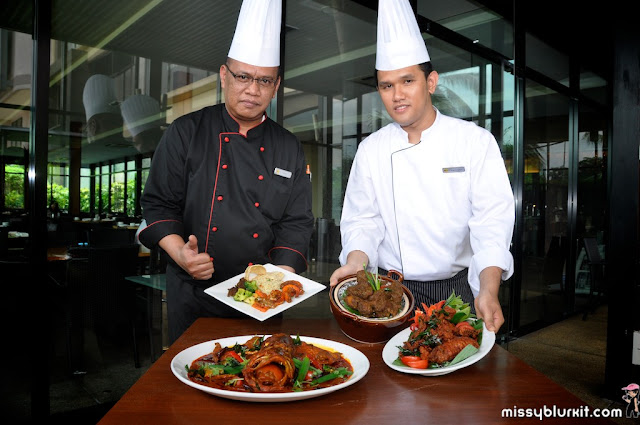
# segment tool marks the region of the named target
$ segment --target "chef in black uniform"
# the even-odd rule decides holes
[[[144,218],[148,224],[139,234],[139,241],[148,248],[158,244],[170,257],[166,274],[169,338],[172,343],[200,316],[232,317],[240,314],[203,292],[205,288],[244,272],[249,265],[271,263],[296,273],[304,271],[307,265],[306,255],[312,231],[311,190],[303,149],[296,137],[266,116],[265,111],[279,87],[281,0],[244,0],[227,60],[220,68],[220,77],[226,103],[205,108],[176,119],[165,132],[155,152],[141,201]]]

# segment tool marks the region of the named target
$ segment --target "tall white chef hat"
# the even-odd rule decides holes
[[[376,69],[384,71],[395,70],[430,61],[429,55],[420,31],[413,11],[408,0],[379,0],[377,28],[377,38]]]
[[[118,102],[116,97],[115,82],[112,78],[101,74],[95,74],[90,77],[85,84],[83,91],[83,102],[87,121],[96,114],[103,113],[109,113],[119,115],[120,113]]]
[[[235,32],[228,55],[231,58],[254,66],[267,67],[280,66],[280,37],[282,4],[281,0],[243,0]]]
[[[161,116],[160,105],[158,101],[150,96],[141,94],[136,94],[127,98],[121,105],[121,109],[123,120],[130,134],[135,137],[142,132],[154,128],[159,128],[161,124]]]

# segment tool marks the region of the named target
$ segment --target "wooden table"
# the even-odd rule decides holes
[[[584,417],[584,408],[591,410],[585,403],[499,346],[495,345],[488,355],[473,365],[444,376],[429,377],[406,374],[394,371],[383,363],[381,355],[384,344],[359,344],[344,336],[334,319],[290,319],[272,318],[260,323],[252,319],[229,319],[201,318],[194,323],[145,373],[100,421],[101,425],[130,423],[143,424],[281,424],[286,423],[325,424],[494,424],[499,423],[534,424],[613,424],[611,420]],[[351,345],[366,355],[372,365],[368,373],[360,382],[335,392],[315,398],[285,403],[255,403],[230,400],[214,396],[185,385],[171,373],[170,364],[173,357],[188,347],[209,340],[242,335],[270,334],[279,332],[330,339]],[[503,408],[513,412],[517,409],[545,409],[557,409],[572,408],[583,412],[580,418],[528,417],[502,418]]]

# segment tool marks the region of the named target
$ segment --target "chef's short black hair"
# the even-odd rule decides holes
[[[429,60],[428,62],[424,62],[419,64],[418,65],[423,72],[425,76],[425,79],[427,79],[429,75],[433,70],[433,66],[431,62]],[[377,74],[378,70],[374,70],[373,79],[374,79],[374,83],[376,88],[378,87],[378,81]]]

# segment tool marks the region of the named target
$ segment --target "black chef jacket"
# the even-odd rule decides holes
[[[313,226],[313,215],[311,209],[311,188],[302,147],[295,136],[267,117],[258,125],[248,131],[246,137],[239,133],[239,126],[222,104],[205,108],[176,119],[165,132],[154,154],[150,171],[141,200],[146,227],[139,234],[140,242],[148,247],[154,246],[164,237],[170,234],[178,234],[186,240],[192,233],[198,238],[198,252],[206,252],[213,258],[215,270],[211,281],[195,281],[183,270],[170,260],[167,272],[201,287],[207,287],[243,272],[248,265],[271,263],[291,266],[299,273],[306,269],[306,255]]]

